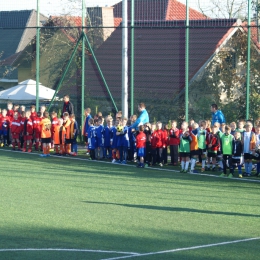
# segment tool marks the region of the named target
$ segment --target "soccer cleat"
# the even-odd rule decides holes
[[[163,164],[161,163],[158,164],[160,165],[158,166],[163,167]]]
[[[120,163],[122,164],[126,164],[126,161],[124,160]]]
[[[3,147],[4,145],[2,142],[0,146]]]
[[[180,173],[183,173],[184,171],[184,169],[182,169],[181,168]]]
[[[201,172],[204,172],[206,170],[203,168],[201,168]]]
[[[28,149],[28,153],[31,153],[32,151],[32,149]]]
[[[214,172],[215,170],[216,172],[216,168],[214,167],[210,170]]]
[[[247,173],[245,172],[243,172],[242,176],[247,176]]]
[[[116,163],[116,159],[114,159],[113,158],[112,163]]]
[[[45,155],[48,157],[50,157],[50,154]]]
[[[223,173],[219,176],[222,177],[226,177],[226,174]]]
[[[47,155],[45,154],[40,154],[40,157],[47,157]]]
[[[188,170],[184,170],[183,173],[188,173]]]
[[[241,178],[243,177],[242,174],[239,174],[238,177]]]
[[[251,173],[247,173],[247,177],[252,177],[252,174]]]
[[[26,152],[26,148],[23,148],[22,151],[25,152]]]
[[[190,173],[193,174],[198,173],[198,171],[194,169],[195,170],[190,170],[189,174]]]
[[[233,178],[233,174],[230,173],[228,176],[228,178]]]

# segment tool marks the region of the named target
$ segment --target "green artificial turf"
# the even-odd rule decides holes
[[[0,259],[105,259],[129,255],[119,252],[147,253],[219,243],[243,239],[260,237],[260,181],[238,180],[186,174],[169,171],[160,171],[148,168],[140,169],[135,167],[83,160],[75,158],[61,158],[55,157],[41,158],[37,155],[0,150],[1,169],[0,176]],[[175,252],[134,257],[128,259],[237,259],[259,259],[260,239],[245,242],[194,249],[189,249]],[[3,249],[75,249],[96,250],[92,252],[42,251],[3,251]],[[107,251],[118,251],[113,253],[99,252],[98,250]]]

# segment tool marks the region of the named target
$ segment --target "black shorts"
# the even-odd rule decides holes
[[[198,152],[199,150],[199,155],[205,155],[206,151],[206,149],[202,149],[199,148]]]
[[[232,164],[236,164],[240,165],[241,161],[241,159],[236,158],[232,158]]]
[[[51,138],[41,138],[41,143],[46,144],[51,143]]]
[[[87,144],[88,142],[88,136],[84,136],[86,137],[84,139]]]
[[[188,152],[179,152],[179,156],[182,157],[190,157],[190,153]]]
[[[221,151],[217,151],[217,156],[222,156],[222,155]]]
[[[199,154],[199,150],[192,150],[190,153],[190,155],[191,157],[196,156],[200,155]]]
[[[207,157],[210,158],[210,157],[215,158],[217,157],[217,153],[209,152],[208,151]]]
[[[65,139],[65,144],[71,144],[73,140],[74,139]]]
[[[248,153],[244,153],[244,160],[252,160],[253,156],[252,154]]]

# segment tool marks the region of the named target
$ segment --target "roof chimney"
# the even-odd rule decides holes
[[[103,41],[107,41],[105,40],[111,35],[114,30],[114,22],[113,7],[90,7],[88,8],[87,9],[87,17],[89,21],[89,23],[88,21],[89,26],[94,28],[94,30],[100,28],[102,29],[102,36]]]

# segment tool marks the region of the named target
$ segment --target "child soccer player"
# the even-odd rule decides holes
[[[162,159],[163,142],[164,134],[162,130],[162,123],[160,121],[156,123],[156,128],[157,128],[153,133],[153,141],[155,145],[156,149],[156,154],[153,154],[153,164],[155,164],[158,158],[159,164],[159,166],[163,167],[163,157]]]
[[[255,150],[256,140],[255,134],[252,131],[252,123],[247,122],[245,126],[246,130],[245,131],[242,135],[242,140],[244,157],[245,165],[245,173],[242,175],[250,177],[251,176],[252,166],[252,154],[253,154]]]
[[[31,120],[34,121],[37,116],[36,107],[35,105],[31,105],[30,107],[31,115]]]
[[[15,113],[14,116],[14,118],[11,124],[12,143],[13,148],[11,149],[15,150],[16,142],[19,150],[21,148],[20,145],[20,139],[19,141],[21,129],[20,120],[18,118],[18,113]]]
[[[0,130],[1,128],[0,133],[2,137],[2,142],[4,146],[8,146],[7,140],[8,142],[8,136],[10,124],[11,123],[10,119],[7,115],[7,110],[5,109],[2,110],[2,115],[0,128]]]
[[[120,158],[120,160],[116,162],[120,163],[125,164],[127,163],[127,159],[129,144],[128,127],[126,126],[127,122],[127,118],[124,118],[121,120],[122,130],[123,131],[119,132],[117,131],[116,135],[118,136],[117,141],[117,146],[119,150]]]
[[[102,121],[103,121],[102,117],[99,117],[97,120],[96,134],[97,140],[97,146],[95,150],[95,158],[99,160],[103,158],[104,139],[104,127]]]
[[[65,127],[66,131],[66,143],[65,141],[66,147],[66,154],[70,155],[71,149],[71,133],[70,128],[71,122],[69,118],[69,114],[68,112],[64,112],[63,115],[63,126]]]
[[[51,129],[52,137],[52,146],[51,146],[53,149],[53,141],[54,127],[59,124],[58,117],[57,119],[57,114],[54,110],[51,114],[51,119],[52,125]]]
[[[177,166],[178,162],[178,147],[180,142],[179,137],[179,129],[177,127],[177,123],[174,119],[172,122],[171,129],[169,131],[169,139],[170,151],[171,161],[171,165]]]
[[[144,134],[146,135],[145,154],[146,154],[145,157],[145,161],[149,167],[150,165],[151,167],[152,160],[152,156],[151,139],[152,132],[151,128],[151,124],[150,123],[146,123],[144,126]]]
[[[35,150],[38,151],[39,151],[39,147],[41,134],[41,128],[40,123],[42,119],[41,116],[41,112],[37,112],[37,116],[34,118],[33,125],[34,132],[35,146]]]
[[[54,126],[53,139],[54,143],[55,155],[63,155],[65,152],[65,143],[66,131],[64,126],[63,125],[63,120],[64,119],[60,118],[58,120],[58,125],[56,125]]]
[[[212,133],[208,134],[207,139],[207,148],[208,146],[207,153],[207,160],[208,158],[206,170],[210,170],[210,158],[212,158],[212,171],[215,171],[216,164],[217,152],[219,150],[220,144],[220,140],[217,134],[218,130],[218,128],[217,126],[213,126],[212,131]]]
[[[111,139],[112,139],[111,143],[112,155],[112,159],[113,157],[112,163],[116,163],[119,158],[119,153],[117,145],[118,135],[116,134],[117,132],[117,126],[120,125],[120,121],[118,120],[116,120],[114,125],[111,130]]]
[[[42,157],[46,157],[50,156],[50,152],[51,134],[51,122],[49,119],[49,114],[46,110],[43,115],[44,116],[40,123],[39,124],[41,127],[41,139],[43,151],[43,154],[39,155]]]
[[[31,112],[26,110],[25,115],[26,120],[25,118],[23,129],[22,129],[24,141],[23,148],[23,152],[26,152],[27,148],[27,144],[29,146],[28,151],[28,152],[32,152],[32,148],[33,130],[33,123],[30,117],[31,116]]]
[[[139,133],[136,137],[136,141],[137,153],[140,159],[140,163],[137,166],[137,167],[142,168],[144,168],[144,158],[146,154],[146,134],[144,132],[144,127],[145,126],[141,125],[139,127]]]
[[[187,122],[183,122],[181,126],[182,133],[180,135],[180,149],[179,147],[180,156],[182,159],[181,164],[181,168],[180,172],[187,173],[188,171],[189,164],[190,160],[190,143],[192,139],[189,132],[188,124]]]
[[[168,165],[168,147],[169,139],[168,141],[169,137],[168,132],[169,132],[169,128],[167,124],[166,123],[163,127],[163,138],[162,140],[163,144],[162,155],[163,163],[164,165]]]
[[[234,177],[233,176],[233,168],[232,159],[233,145],[233,141],[234,137],[230,134],[231,130],[231,128],[230,127],[226,125],[225,128],[225,133],[222,135],[221,140],[221,146],[223,157],[223,161],[222,159],[223,165],[223,172],[220,176],[225,177],[223,176],[227,176],[227,161],[230,169],[230,173],[228,176],[230,178]]]
[[[111,141],[111,131],[113,124],[113,119],[109,117],[108,117],[106,122],[107,124],[107,125],[104,129],[104,152],[105,150],[104,156],[105,158],[110,159],[112,158]]]
[[[21,129],[20,139],[21,147],[23,147],[24,143],[24,135],[23,133],[24,125],[26,118],[26,113],[27,112],[23,111],[22,110],[20,118],[20,122],[22,130]]]
[[[260,177],[260,125],[257,125],[255,129],[256,133],[255,132],[256,138],[256,146],[254,154],[254,158],[257,162],[257,166],[256,171],[257,169],[256,176],[259,177]]]
[[[242,178],[241,161],[241,159],[243,151],[243,147],[241,139],[241,133],[238,131],[236,131],[234,135],[233,147],[232,154],[232,159],[233,169],[235,169],[237,165],[238,169],[239,177]]]
[[[88,139],[87,135],[89,126],[88,122],[90,118],[92,118],[91,114],[89,113],[91,113],[91,109],[89,108],[87,108],[83,111],[85,112],[85,116],[84,127],[82,129],[82,136],[85,136],[85,142],[87,145]]]
[[[95,160],[95,156],[96,140],[96,130],[94,124],[94,120],[95,119],[91,118],[88,120],[88,124],[89,124],[87,136],[88,136],[88,148],[90,152],[90,156],[91,160]]]
[[[13,107],[13,103],[12,102],[8,102],[7,105],[7,116],[8,116],[11,121],[12,119],[14,114]]]
[[[206,122],[207,121],[203,120],[200,122],[200,126],[197,131],[197,136],[199,151],[200,156],[201,154],[202,161],[202,165],[201,172],[203,172],[205,171],[206,155],[206,143],[207,133],[206,126]]]
[[[76,156],[78,152],[77,142],[77,138],[79,130],[78,124],[75,118],[75,114],[71,114],[70,118],[71,122],[70,128],[71,134],[71,152],[70,154],[74,156]]]
[[[193,123],[192,126],[192,131],[190,133],[191,138],[190,147],[190,163],[191,161],[190,173],[198,173],[197,169],[196,171],[195,168],[196,162],[198,158],[199,152],[198,144],[197,135],[193,133],[197,133],[198,125],[197,123]]]

